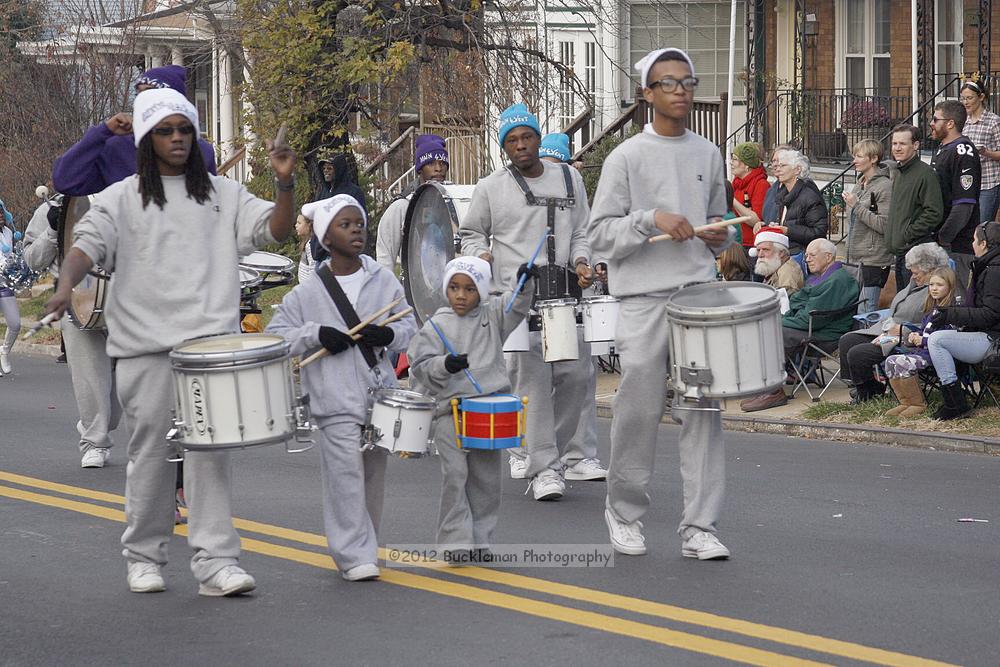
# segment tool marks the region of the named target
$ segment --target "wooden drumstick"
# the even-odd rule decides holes
[[[347,332],[355,341],[361,337],[357,333],[370,324],[377,318],[384,314],[400,303],[404,298],[400,298],[381,309],[351,329]],[[321,349],[299,362],[299,368],[306,366],[330,354],[326,347]],[[397,320],[409,314],[413,309],[411,307],[392,316],[381,323],[383,325]]]
[[[728,227],[735,224],[755,222],[758,219],[754,216],[742,216],[736,218],[720,221],[693,228],[695,233],[706,230]],[[673,238],[670,234],[660,234],[662,235],[653,236],[648,239],[649,243],[653,243],[664,240],[669,240]]]

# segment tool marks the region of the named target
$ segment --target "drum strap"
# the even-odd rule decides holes
[[[348,328],[353,328],[361,321],[346,295],[333,274],[329,269],[328,264],[324,262],[317,267],[315,273],[322,281],[345,323]],[[374,368],[379,362],[372,347],[358,340],[357,345],[369,367]]]
[[[564,267],[557,267],[555,244],[555,217],[556,209],[575,208],[575,196],[570,167],[565,164],[560,164],[567,193],[565,198],[547,197],[535,197],[520,171],[512,164],[508,164],[507,168],[524,195],[529,206],[545,206],[547,210],[547,224],[549,232],[547,243],[547,267],[541,267],[541,278],[536,285],[536,296],[544,298],[555,298],[559,296],[578,296],[571,287],[576,283],[570,279],[568,268]]]

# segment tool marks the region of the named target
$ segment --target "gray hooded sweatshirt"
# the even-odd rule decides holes
[[[503,353],[503,342],[526,316],[532,300],[533,284],[529,278],[508,314],[502,312],[510,297],[511,292],[495,296],[463,316],[459,316],[449,307],[441,307],[413,338],[407,351],[414,390],[434,397],[438,402],[436,415],[451,413],[450,399],[507,392],[512,390]],[[464,372],[448,373],[444,364],[448,352],[432,325],[431,320],[439,327],[457,354],[468,354],[469,370],[482,389],[481,393],[477,391]]]
[[[668,137],[655,134],[648,126],[645,131],[628,139],[612,151],[604,162],[592,210],[588,233],[594,254],[608,259],[609,293],[620,297],[662,293],[692,282],[707,282],[716,280],[715,257],[735,239],[735,227],[730,227],[729,242],[714,250],[697,237],[684,242],[666,241],[649,244],[649,238],[660,233],[653,222],[656,210],[684,215],[692,226],[705,225],[710,217],[722,217],[728,211],[722,158],[717,147],[689,130],[679,137]]]
[[[547,209],[543,206],[529,206],[523,193],[507,169],[501,168],[478,182],[475,188],[469,210],[460,223],[460,234],[463,254],[477,256],[489,251],[493,254],[491,291],[513,290],[517,282],[516,273],[519,266],[529,261],[547,225]],[[556,209],[555,222],[555,254],[557,264],[570,267],[578,257],[590,262],[590,248],[585,234],[589,212],[588,201],[582,178],[577,170],[570,168],[575,195],[574,208]],[[566,197],[567,192],[561,165],[541,161],[545,171],[537,178],[524,178],[535,197]],[[535,261],[538,266],[548,264],[544,246]]]
[[[369,388],[394,388],[398,386],[394,372],[386,356],[376,347],[379,363],[370,370],[358,346],[353,346],[342,353],[326,356],[300,370],[303,390],[309,394],[311,413],[320,426],[338,422],[365,423],[369,401]],[[348,328],[320,278],[314,274],[286,294],[265,332],[280,334],[291,344],[291,354],[307,356],[321,348],[318,336],[320,326],[330,326],[346,332]],[[403,288],[395,276],[366,255],[361,255],[364,277],[357,302],[352,304],[359,318],[363,320],[389,303],[403,295]],[[416,322],[411,314],[389,325],[394,332],[394,337],[387,349],[393,352],[403,352],[416,331]],[[409,307],[403,300],[388,313],[378,318],[376,323]]]

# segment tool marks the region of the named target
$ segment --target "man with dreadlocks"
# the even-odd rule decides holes
[[[130,590],[137,593],[162,591],[166,587],[159,570],[167,561],[167,544],[174,527],[173,468],[167,460],[170,447],[164,437],[169,428],[174,389],[168,352],[184,339],[239,330],[238,311],[232,306],[239,301],[238,258],[261,246],[288,238],[294,226],[294,153],[284,144],[282,131],[275,143],[268,142],[271,166],[276,176],[277,200],[275,204],[258,199],[237,182],[208,174],[195,138],[199,118],[193,105],[175,90],[163,89],[140,92],[135,101],[133,123],[137,154],[137,173],[111,186],[96,196],[89,211],[74,227],[74,245],[65,258],[58,288],[46,307],[47,312],[64,313],[73,288],[97,262],[113,275],[107,311],[108,353],[117,363],[118,393],[131,426],[126,477],[126,529],[122,537]],[[213,596],[234,595],[254,590],[255,580],[238,566],[240,539],[233,526],[230,505],[228,452],[189,452],[186,457],[186,484],[189,506],[189,543],[194,551],[190,567],[200,583],[199,594]]]

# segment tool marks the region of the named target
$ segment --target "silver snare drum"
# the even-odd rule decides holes
[[[708,398],[713,399],[751,396],[774,390],[782,385],[785,378],[779,295],[775,289],[765,284],[745,282],[699,284],[681,288],[668,299],[666,306],[667,316],[671,325],[670,340],[671,377],[676,390],[688,399]]]

